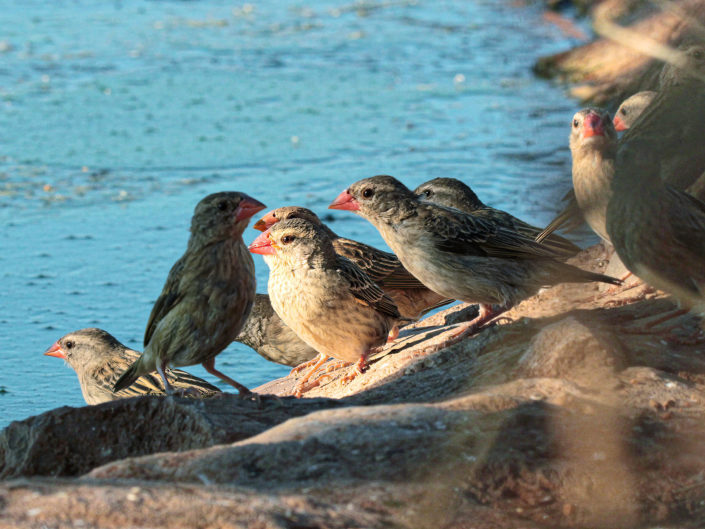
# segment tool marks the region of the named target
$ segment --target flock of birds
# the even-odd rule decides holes
[[[206,196],[195,208],[186,252],[173,266],[146,325],[143,354],[128,349],[107,332],[90,327],[61,337],[45,354],[65,359],[77,372],[85,400],[90,404],[150,393],[204,397],[220,392],[216,387],[175,367],[198,364],[245,395],[249,390],[215,368],[215,358],[233,339],[249,345],[270,361],[312,369],[296,384],[296,396],[324,381],[326,374],[310,379],[330,356],[345,364],[356,363],[343,379],[344,383],[364,372],[369,354],[396,337],[399,327],[422,317],[426,312],[455,300],[480,304],[477,317],[460,325],[438,349],[476,333],[498,315],[545,287],[564,282],[602,282],[619,285],[621,280],[577,268],[564,262],[581,249],[553,231],[573,227],[585,221],[607,244],[611,244],[629,271],[650,285],[673,295],[687,309],[705,311],[705,85],[705,47],[685,44],[678,65],[664,65],[657,92],[641,92],[622,103],[613,122],[606,112],[590,107],[574,115],[570,140],[573,186],[562,212],[543,230],[484,204],[467,185],[455,179],[437,178],[411,190],[392,176],[381,175],[354,182],[332,202],[328,208],[355,212],[375,225],[393,254],[337,235],[306,207],[284,207],[269,212],[253,225],[262,232],[247,248],[241,238],[250,218],[266,206],[243,192],[222,192]],[[262,255],[270,270],[267,295],[255,293],[254,263],[250,253]],[[628,130],[619,140],[616,130]]]

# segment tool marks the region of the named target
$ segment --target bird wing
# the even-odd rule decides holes
[[[425,230],[433,235],[433,243],[439,250],[460,255],[485,256],[509,258],[548,258],[561,256],[556,251],[516,231],[505,228],[471,214],[465,214],[455,210],[435,206],[426,208],[422,216]]]
[[[359,302],[372,307],[381,313],[396,319],[400,318],[399,311],[394,303],[371,278],[361,270],[353,263],[345,258],[339,256],[337,262],[336,270],[339,275],[346,283],[350,292]]]
[[[675,240],[694,254],[705,264],[705,203],[686,193],[666,184],[665,189],[670,196],[667,202],[673,214],[669,214],[673,228],[673,233]]]
[[[151,339],[158,324],[181,300],[183,295],[179,288],[179,284],[183,275],[185,264],[185,256],[182,256],[172,267],[160,295],[156,301],[151,312],[146,328],[143,342],[145,348]]]
[[[350,260],[374,281],[384,288],[427,288],[405,269],[395,254],[379,250],[373,247],[350,239],[339,238],[334,241],[336,253]]]

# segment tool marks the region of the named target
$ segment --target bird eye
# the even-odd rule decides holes
[[[428,198],[430,198],[431,197],[433,193],[430,189],[426,189],[424,192],[424,195]]]
[[[296,237],[292,235],[285,235],[281,240],[283,244],[288,244],[294,241]]]
[[[692,54],[693,57],[698,60],[702,59],[704,56],[703,52],[700,50],[694,50],[694,52]]]
[[[74,342],[70,340],[65,342],[65,347],[68,349],[72,349],[74,346]]]
[[[625,108],[621,108],[620,111],[621,114],[626,116],[627,112]]]
[[[362,194],[364,198],[371,198],[374,194],[374,190],[371,188],[366,188],[363,192]]]
[[[578,119],[574,119],[573,122],[573,127],[577,128],[579,126],[579,122]]]
[[[220,211],[225,211],[228,209],[228,205],[227,201],[223,201],[225,200],[218,202],[217,207]]]

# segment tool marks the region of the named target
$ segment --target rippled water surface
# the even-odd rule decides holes
[[[0,268],[3,290],[0,312],[1,363],[0,376],[0,425],[62,405],[84,404],[74,372],[42,352],[64,333],[88,326],[103,327],[129,346],[139,350],[146,320],[171,266],[185,248],[192,209],[202,196],[219,190],[243,190],[273,207],[298,203],[321,212],[348,183],[380,172],[395,175],[413,187],[434,176],[458,177],[469,183],[485,201],[535,223],[547,223],[569,172],[568,124],[576,106],[556,87],[535,79],[529,70],[536,57],[574,44],[542,19],[540,4],[518,7],[507,1],[387,1],[358,3],[274,1],[250,4],[214,1],[73,1],[69,2],[5,1],[0,29]],[[240,382],[253,387],[286,373],[288,369],[269,363],[241,344],[233,344],[218,357],[217,365]],[[348,213],[336,211],[334,229],[341,234],[382,246],[381,238],[366,221]],[[266,291],[267,266],[256,256],[259,291]],[[212,381],[199,365],[190,370]],[[245,238],[248,243],[258,233],[249,229]]]

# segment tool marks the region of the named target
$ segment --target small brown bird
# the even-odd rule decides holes
[[[296,333],[285,324],[272,308],[268,294],[256,294],[255,301],[245,324],[235,340],[250,347],[267,360],[289,366],[297,366],[312,359],[317,356],[317,351],[301,340]]]
[[[265,207],[262,203],[241,192],[220,192],[205,197],[196,206],[191,225],[191,233],[185,254],[172,266],[164,287],[151,312],[144,336],[144,351],[138,360],[131,365],[115,384],[114,391],[119,391],[129,386],[141,376],[156,370],[163,379],[167,393],[171,395],[172,390],[165,375],[166,368],[170,365],[178,367],[201,363],[207,371],[236,388],[241,393],[250,392],[247,388],[215,369],[215,358],[239,333],[246,320],[255,297],[254,263],[242,240],[242,234],[251,216]]]
[[[354,371],[343,380],[348,380],[365,370],[368,355],[377,347],[386,344],[388,334],[400,316],[392,300],[358,267],[349,260],[336,254],[331,240],[323,229],[303,219],[289,219],[275,224],[255,239],[249,247],[251,252],[263,255],[270,269],[268,289],[273,308],[286,324],[297,333],[299,337],[320,352],[319,363],[297,386],[297,396],[303,389],[303,384],[328,356],[347,362],[357,361]]]
[[[705,49],[700,46],[687,46],[682,49],[685,60],[682,68],[667,66],[662,73],[662,85],[658,95],[636,123],[627,131],[622,139],[616,160],[613,194],[607,209],[607,231],[620,258],[628,269],[649,284],[676,296],[685,306],[705,310],[705,203],[680,190],[682,185],[689,182],[693,169],[691,162],[701,159],[705,153],[705,80]]]
[[[506,212],[488,206],[483,203],[469,186],[459,180],[452,178],[436,178],[422,184],[415,189],[414,194],[418,196],[421,202],[428,202],[447,207],[451,207],[487,220],[505,228],[516,231],[534,240],[542,230],[523,221]],[[579,252],[580,248],[568,240],[556,234],[552,234],[543,241],[545,245],[549,246],[566,259]]]
[[[394,301],[403,319],[416,320],[429,311],[452,302],[453,301],[430,290],[408,272],[394,254],[382,251],[366,244],[339,236],[323,223],[313,211],[303,207],[291,206],[274,209],[264,216],[252,227],[264,231],[279,221],[296,218],[302,218],[321,228],[330,239],[337,254],[350,260],[374,281]]]
[[[570,147],[572,158],[572,173],[573,189],[569,194],[569,202],[559,215],[540,233],[536,240],[542,243],[554,230],[565,229],[567,225],[575,225],[585,220],[596,234],[609,243],[609,238],[605,226],[605,220],[607,204],[611,195],[611,184],[614,173],[614,163],[618,144],[616,132],[608,113],[598,109],[589,108],[578,111],[573,117],[570,139]]]
[[[580,282],[601,281],[613,284],[621,284],[619,280],[606,276],[585,271],[556,260],[556,252],[524,235],[484,219],[455,209],[422,202],[400,182],[391,176],[381,175],[358,181],[340,194],[329,207],[354,211],[370,221],[375,226],[406,268],[429,288],[446,296],[472,303],[480,303],[480,315],[474,320],[463,325],[454,338],[458,339],[471,333],[498,314],[544,287],[564,282]],[[500,305],[498,310],[491,305]]]
[[[149,374],[141,376],[129,387],[118,392],[112,390],[114,383],[127,367],[139,358],[140,353],[126,347],[106,331],[96,328],[86,328],[65,335],[54,343],[44,354],[63,359],[72,367],[77,374],[83,396],[87,404],[92,405],[118,399],[146,395],[165,395],[164,385],[160,377]],[[187,390],[190,395],[204,398],[220,393],[219,389],[205,381],[184,371],[167,369],[166,376],[173,388]]]
[[[618,108],[615,114],[613,121],[614,127],[616,131],[623,131],[629,129],[637,119],[653,100],[657,93],[649,90],[636,93],[623,101]]]

